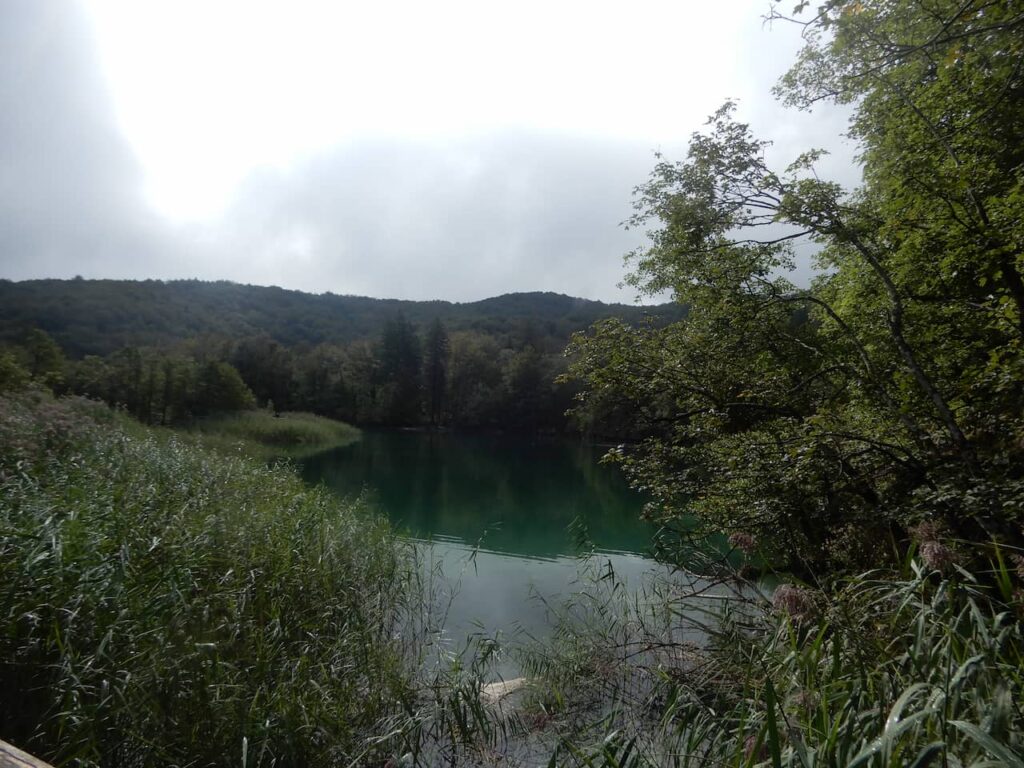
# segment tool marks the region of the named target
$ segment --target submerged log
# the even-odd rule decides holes
[[[480,699],[485,704],[491,705],[498,704],[502,699],[526,686],[528,680],[524,677],[518,677],[507,681],[503,680],[490,683],[481,686],[480,693]]]

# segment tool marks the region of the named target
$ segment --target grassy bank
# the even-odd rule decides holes
[[[287,412],[276,415],[266,411],[258,410],[224,415],[200,421],[189,432],[202,436],[202,442],[213,447],[232,448],[242,444],[247,453],[265,457],[284,456],[292,458],[347,444],[359,439],[360,431],[351,425],[309,413],[297,412]]]
[[[0,736],[58,765],[342,765],[373,762],[366,740],[387,730],[386,723],[411,697],[404,650],[395,639],[405,604],[416,604],[411,565],[387,527],[300,483],[291,473],[239,457],[202,450],[176,437],[151,433],[94,403],[32,394],[0,399],[0,586]]]
[[[952,565],[931,568],[926,558],[909,560],[904,573],[872,572],[849,578],[827,595],[807,587],[781,586],[772,593],[741,581],[695,582],[685,589],[677,576],[632,600],[612,582],[591,584],[565,613],[554,643],[531,653],[526,662],[538,688],[526,716],[547,721],[548,743],[559,748],[557,764],[614,768],[709,766],[813,768],[817,766],[860,766],[864,768],[955,766],[1024,768],[1024,714],[1019,703],[1024,692],[1024,596],[1012,592],[1012,552],[993,550],[992,572],[974,575]]]

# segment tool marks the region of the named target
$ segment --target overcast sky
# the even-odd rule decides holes
[[[834,151],[824,170],[846,181],[854,179],[849,146],[836,140],[846,122],[839,111],[804,116],[775,106],[769,91],[800,45],[796,28],[763,26],[768,0],[598,2],[442,0],[401,2],[178,0],[0,0],[0,277],[180,278],[223,279],[311,291],[415,299],[474,300],[513,291],[548,290],[596,299],[631,302],[633,291],[616,287],[624,275],[622,257],[640,237],[619,227],[630,212],[631,189],[646,178],[657,150],[682,158],[688,137],[727,97],[740,100],[739,116],[776,143],[772,153],[783,163],[811,145]]]

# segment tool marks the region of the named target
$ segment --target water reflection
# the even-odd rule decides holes
[[[448,434],[368,432],[357,442],[304,460],[300,472],[309,483],[322,483],[345,498],[364,493],[400,528],[421,542],[424,560],[438,566],[443,576],[438,595],[448,649],[457,650],[475,633],[517,639],[546,637],[551,629],[548,605],[560,605],[574,593],[587,587],[588,569],[610,570],[634,589],[654,565],[645,555],[651,541],[652,527],[638,519],[643,499],[631,491],[615,469],[598,464],[600,449],[570,442],[499,436],[472,436]],[[570,529],[576,521],[597,550],[587,566],[577,557],[580,536]],[[502,674],[516,675],[515,665],[507,660],[497,667]]]
[[[651,541],[652,528],[638,519],[641,502],[614,469],[598,464],[600,450],[583,444],[503,436],[473,436],[445,434],[367,432],[361,441],[305,460],[301,470],[306,481],[321,482],[345,497],[367,489],[393,522],[417,538],[445,537],[488,550],[524,557],[549,559],[575,554],[577,547],[569,528],[575,519],[584,522],[588,537],[599,549],[616,552],[645,553]]]

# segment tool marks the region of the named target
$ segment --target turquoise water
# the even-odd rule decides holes
[[[556,606],[580,587],[580,547],[596,552],[590,566],[612,569],[628,583],[635,583],[654,566],[646,553],[654,530],[639,518],[643,499],[630,490],[616,468],[599,464],[601,449],[568,441],[516,437],[400,432],[365,432],[360,441],[303,460],[300,471],[307,482],[322,483],[343,497],[365,494],[398,528],[424,544],[427,558],[440,565],[445,582],[440,601],[447,614],[445,632],[454,650],[474,633],[507,637],[544,637],[550,629],[550,616],[544,601]]]

